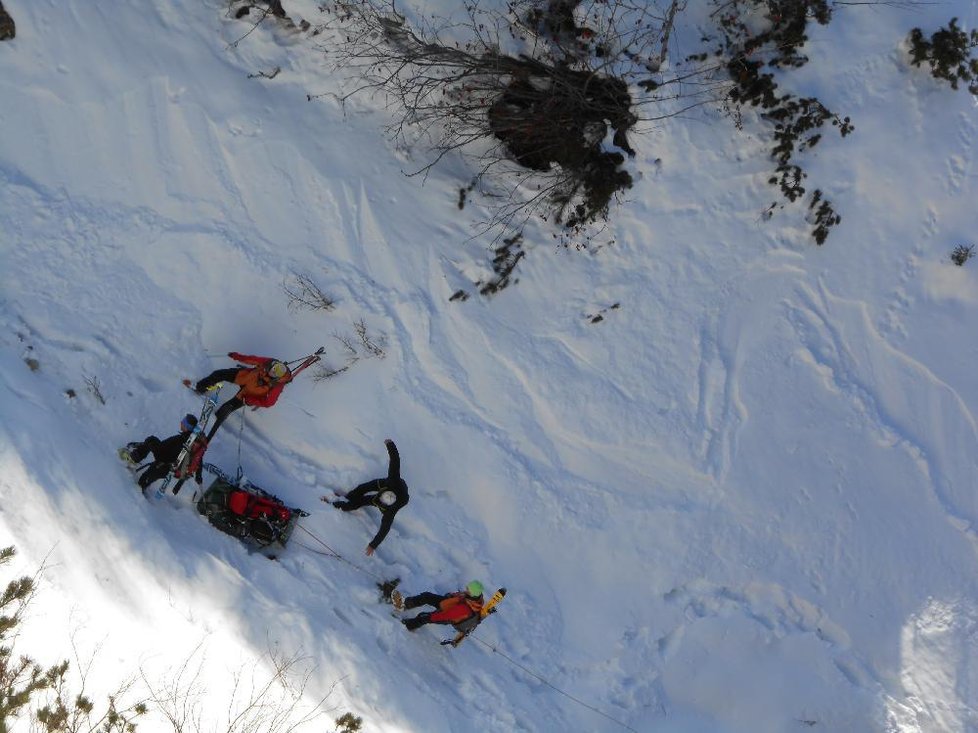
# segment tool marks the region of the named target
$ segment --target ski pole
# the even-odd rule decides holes
[[[325,350],[325,346],[321,346],[318,350],[311,354],[286,362],[287,365],[289,365],[306,360],[314,356],[319,356],[323,354]]]

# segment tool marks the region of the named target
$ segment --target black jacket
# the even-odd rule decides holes
[[[164,474],[173,469],[183,447],[190,436],[189,432],[181,432],[160,441],[156,436],[148,436],[143,442],[143,449],[153,454],[155,471],[152,475]],[[194,476],[195,480],[198,484],[202,482],[202,462],[198,466]]]
[[[408,486],[400,476],[400,460],[398,451],[394,443],[390,441],[386,445],[389,455],[389,467],[387,479],[380,479],[376,480],[378,500],[373,503],[382,511],[382,520],[379,530],[369,544],[373,549],[377,548],[387,535],[392,525],[396,513],[409,502]],[[383,491],[388,489],[394,492],[397,498],[393,505],[385,506],[379,502],[379,494]]]
[[[155,462],[159,462],[172,464],[176,462],[179,454],[190,434],[182,432],[162,440],[158,440],[154,445],[151,441],[147,441]]]

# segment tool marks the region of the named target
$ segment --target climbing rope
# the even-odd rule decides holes
[[[559,688],[543,677],[471,633],[467,636],[473,639],[500,656],[513,665],[560,694],[611,721],[625,729],[634,733],[639,733],[635,729],[588,703]],[[368,570],[348,560],[313,533],[301,525],[297,524],[297,528],[303,531],[324,548],[326,552],[321,551],[298,542],[296,544],[314,553],[335,558],[349,565],[363,573],[383,583],[384,579]]]
[[[601,710],[559,688],[537,673],[533,671],[473,634],[468,636],[500,656],[513,665],[565,697],[594,712],[615,723],[625,729],[637,733],[639,732],[622,721],[615,718]]]
[[[598,714],[612,722],[633,733],[638,733],[637,730],[590,704],[557,687],[542,676],[500,651],[495,647],[469,632],[468,636],[500,656],[513,665],[558,693],[584,707]],[[335,558],[382,583],[386,582],[382,577],[356,564],[344,557],[316,535],[298,523],[296,527],[304,532],[324,548],[326,552],[321,551],[298,542],[296,544],[314,553]]]
[[[328,551],[327,554],[301,544],[304,548],[316,553],[336,558],[363,573],[381,582],[385,582],[382,577],[351,561],[343,556],[328,545],[320,538],[300,524],[296,524],[296,528],[302,530],[314,540]]]
[[[242,460],[241,456],[242,452],[243,431],[245,424],[245,411],[242,409],[240,413],[241,417],[239,430],[238,441],[237,473],[237,481],[239,482],[243,475]]]

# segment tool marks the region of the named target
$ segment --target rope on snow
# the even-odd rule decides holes
[[[470,633],[468,636],[502,657],[511,664],[528,674],[555,691],[582,706],[598,714],[633,733],[638,733],[637,730],[588,703],[559,688],[543,677],[507,655],[475,635]],[[296,526],[310,536],[326,550],[325,552],[297,543],[306,549],[317,554],[336,558],[378,581],[383,582],[383,578],[352,562],[343,556],[310,531],[298,523]]]
[[[589,704],[559,688],[537,673],[533,671],[473,634],[469,634],[470,637],[495,653],[502,657],[510,663],[565,697],[617,724],[623,728],[634,733],[638,733],[638,731],[622,721],[617,719],[606,713],[596,707]]]
[[[296,523],[296,528],[301,530],[311,537],[319,544],[326,549],[329,553],[323,553],[312,548],[304,547],[310,551],[336,558],[363,573],[383,583],[384,579],[380,576],[347,559],[328,545],[320,538],[300,524]]]

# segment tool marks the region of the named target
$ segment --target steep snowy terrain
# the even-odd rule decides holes
[[[850,116],[857,129],[847,140],[825,140],[806,161],[812,180],[833,197],[844,220],[822,248],[812,244],[799,211],[787,208],[765,223],[760,214],[773,198],[764,143],[708,111],[658,124],[636,139],[638,180],[602,237],[615,243],[582,253],[553,246],[548,229],[533,225],[519,283],[494,298],[449,302],[452,293],[487,275],[488,241],[470,238],[479,203],[457,210],[458,189],[471,175],[453,158],[422,181],[401,175],[425,160],[422,151],[395,150],[383,136],[387,112],[362,100],[345,109],[328,96],[337,83],[315,37],[268,23],[250,33],[215,0],[4,0],[17,25],[17,39],[0,44],[0,546],[16,545],[19,571],[47,564],[23,647],[49,662],[65,655],[72,638],[83,661],[95,654],[88,686],[101,690],[138,671],[159,682],[196,669],[204,730],[227,722],[229,698],[269,674],[271,656],[300,655],[308,704],[329,693],[330,717],[306,728],[325,731],[342,711],[363,715],[365,731],[653,731],[693,733],[978,731],[978,263],[950,264],[951,248],[975,242],[978,116],[974,98],[908,66],[899,46],[911,26],[934,30],[955,14],[967,29],[978,23],[978,6],[965,0],[915,8],[848,7],[813,36],[793,86]],[[231,364],[227,351],[296,358],[323,344],[334,369],[346,363],[342,342],[361,320],[385,351],[324,382],[301,376],[273,409],[234,414],[207,456],[311,512],[287,552],[273,563],[206,525],[186,495],[145,502],[114,453],[125,441],[175,432],[180,417],[200,404],[179,382]],[[473,578],[510,591],[500,610],[457,650],[439,646],[444,628],[407,633],[378,599],[375,581],[394,577],[409,591],[454,589]],[[324,491],[386,474],[385,436],[397,440],[412,499],[373,558],[362,554],[379,521],[374,513],[341,514],[317,500]],[[282,283],[307,275],[337,302],[333,311],[290,311]],[[316,2],[285,3],[293,17],[317,21]],[[139,730],[172,730],[155,712]],[[442,13],[454,3],[427,2],[420,8]],[[324,555],[318,537],[347,561]],[[280,67],[274,80],[248,77]]]

